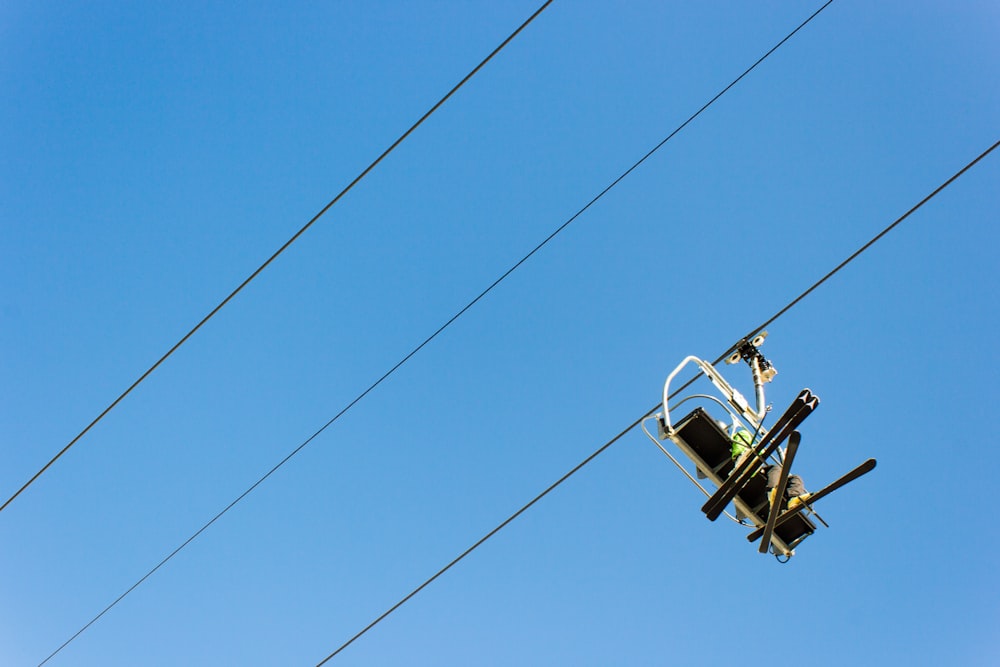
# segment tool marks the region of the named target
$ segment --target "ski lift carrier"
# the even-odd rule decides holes
[[[754,406],[722,376],[711,364],[694,356],[687,356],[667,377],[663,390],[663,411],[652,416],[657,422],[657,438],[651,434],[644,421],[641,427],[647,435],[709,499],[701,509],[712,522],[722,514],[739,524],[754,528],[747,538],[751,542],[761,539],[759,551],[764,554],[770,551],[784,563],[795,553],[795,547],[816,531],[814,519],[827,525],[811,506],[817,501],[875,468],[875,459],[868,460],[790,509],[783,505],[784,492],[801,437],[796,429],[819,403],[819,398],[806,388],[768,429],[763,424],[771,407],[766,404],[764,387],[778,372],[759,350],[767,335],[766,331],[739,343],[735,352],[726,359],[727,364],[747,363],[751,368],[755,392]],[[711,382],[722,398],[708,394],[691,394],[669,405],[671,381],[689,364],[694,364]],[[728,419],[716,419],[701,405],[674,423],[672,411],[694,398],[713,402],[723,410]],[[741,428],[752,434],[750,453],[735,462],[732,457],[732,438]],[[766,462],[782,466],[776,490],[776,502],[771,506],[762,469]],[[669,439],[694,465],[694,475],[660,443]],[[711,492],[698,480],[706,480],[716,487]],[[736,516],[724,511],[731,502]],[[787,447],[780,446],[787,440]]]

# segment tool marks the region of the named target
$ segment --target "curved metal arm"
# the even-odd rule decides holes
[[[665,382],[663,390],[663,409],[665,430],[668,434],[673,432],[673,428],[668,405],[670,383],[687,364],[692,363],[696,364],[700,370],[716,387],[733,408],[737,410],[754,428],[758,428],[766,412],[763,387],[759,366],[753,365],[757,404],[756,412],[752,409],[745,397],[725,380],[711,364],[694,356],[688,356],[670,373]]]
[[[664,424],[667,433],[672,433],[673,428],[668,405],[670,384],[683,367],[689,363],[693,362],[699,365],[704,373],[704,368],[705,362],[694,356],[688,356],[669,374],[664,384],[662,406],[663,404]]]

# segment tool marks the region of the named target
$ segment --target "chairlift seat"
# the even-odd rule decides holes
[[[731,438],[700,405],[677,423],[675,434],[687,447],[685,452],[701,473],[710,479],[719,487],[734,469],[731,453]],[[767,522],[769,508],[766,493],[766,479],[763,473],[757,472],[737,495],[746,507],[752,510],[753,519],[758,526],[762,526]],[[816,531],[816,526],[807,517],[800,513],[775,529],[775,535],[791,548]]]

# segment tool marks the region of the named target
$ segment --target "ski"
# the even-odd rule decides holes
[[[702,509],[710,520],[714,521],[756,472],[759,467],[781,444],[788,436],[812,411],[819,404],[819,398],[813,395],[808,390],[804,390],[782,417],[785,422],[781,427],[776,423],[741,465],[738,469],[734,469],[727,479],[706,502]],[[785,419],[790,412],[791,416]]]
[[[869,459],[830,484],[810,496],[807,502],[799,504],[794,508],[779,515],[775,523],[775,528],[781,525],[803,510],[810,509],[812,504],[840,488],[873,470],[876,466],[876,459]],[[746,537],[749,542],[753,542],[762,536],[766,528],[757,528]]]
[[[773,491],[774,495],[769,510],[768,517],[759,549],[760,553],[767,553],[778,515],[781,511],[792,463],[795,457],[801,438],[799,431],[793,431],[789,437],[789,441],[778,482]]]
[[[720,500],[727,496],[741,474],[752,462],[758,460],[759,454],[767,445],[771,438],[779,432],[806,404],[812,396],[810,389],[804,389],[796,398],[764,436],[758,445],[754,447],[751,454],[740,468],[733,470],[730,475],[702,507],[702,511],[707,515],[709,519],[714,521],[732,498],[732,496],[727,497],[724,503],[720,506]]]

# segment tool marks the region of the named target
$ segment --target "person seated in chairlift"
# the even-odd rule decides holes
[[[731,454],[735,463],[734,470],[739,468],[740,464],[752,453],[752,436],[746,429],[740,428],[731,436]],[[807,492],[800,477],[794,474],[789,474],[784,497],[788,500],[787,508],[792,509],[809,498],[811,494]],[[781,465],[765,463],[763,469],[766,476],[766,484],[769,506],[773,506],[775,493],[781,474],[782,469]]]

